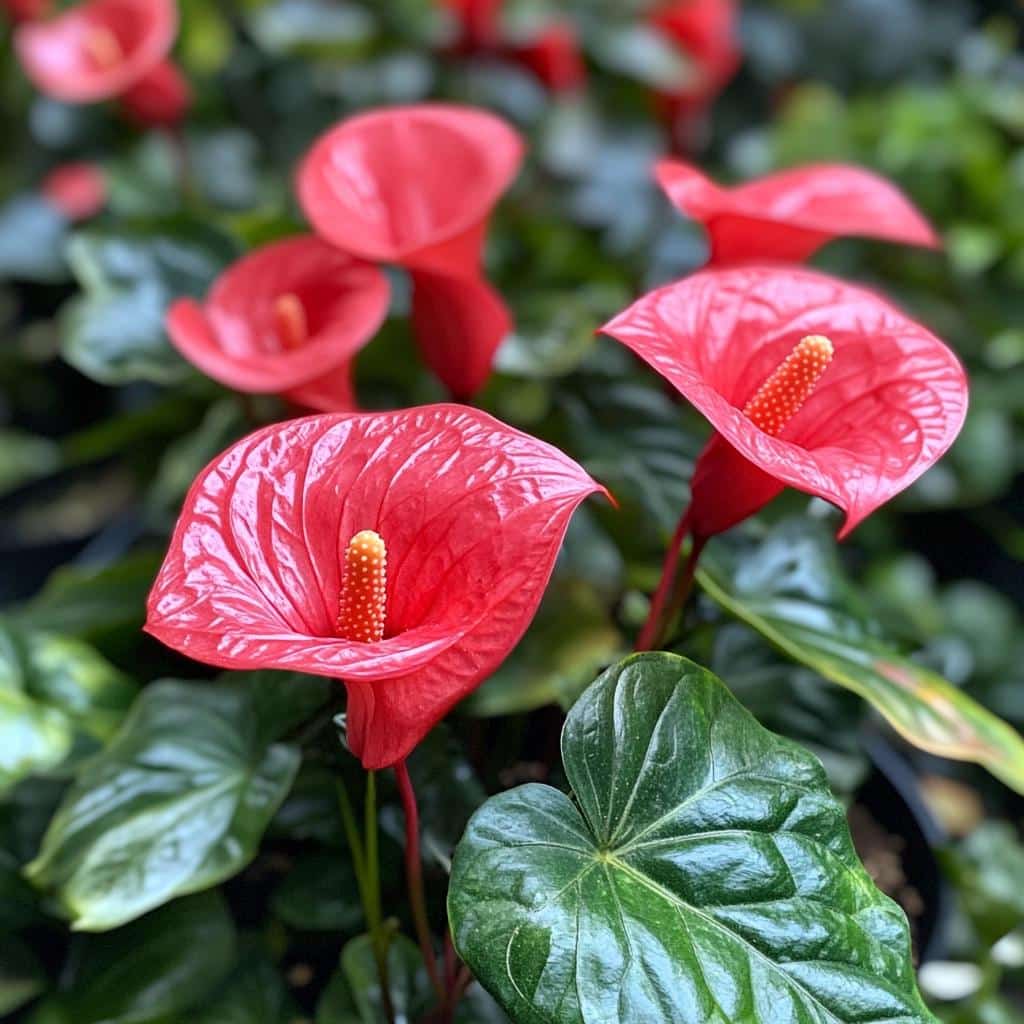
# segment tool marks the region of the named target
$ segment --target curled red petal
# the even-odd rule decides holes
[[[389,294],[387,279],[377,267],[342,252],[311,235],[271,243],[237,261],[217,279],[203,305],[189,299],[178,300],[168,312],[167,329],[174,344],[183,355],[210,376],[228,386],[245,392],[285,394],[306,406],[335,412],[353,407],[348,364],[374,334],[386,316]],[[274,306],[283,295],[295,296],[303,305],[309,337],[298,347],[286,349],[274,331]]]
[[[875,293],[805,269],[755,266],[707,270],[645,296],[602,328],[648,362],[707,417],[724,440],[757,468],[782,483],[833,502],[847,513],[843,536],[868,514],[912,483],[949,448],[961,428],[967,407],[967,381],[960,362],[940,340]],[[764,433],[740,410],[802,337],[825,334],[834,344],[834,358],[811,396],[777,438]],[[731,498],[726,479],[715,496],[726,518]]]
[[[87,0],[53,19],[23,23],[16,30],[14,41],[17,54],[27,75],[42,92],[68,103],[96,102],[118,96],[140,81],[164,59],[173,44],[178,24],[176,4],[171,0]],[[109,40],[106,59],[99,59],[95,42],[97,38]]]
[[[75,222],[91,218],[102,210],[107,200],[107,183],[102,169],[96,164],[88,162],[70,162],[58,166],[45,177],[41,185],[41,190],[46,199],[70,221]]]
[[[268,427],[236,444],[205,469],[191,489],[148,603],[147,631],[196,659],[229,668],[279,667],[341,678],[373,690],[381,708],[396,700],[402,707],[392,715],[372,714],[354,697],[352,744],[365,763],[378,766],[403,756],[455,702],[486,678],[517,643],[537,607],[573,510],[586,496],[602,489],[576,464],[555,448],[510,428],[479,411],[459,406],[439,405],[390,413],[316,416]],[[388,554],[387,638],[377,643],[354,643],[335,637],[344,550],[352,536],[369,528],[384,538]]]
[[[15,23],[37,20],[49,16],[53,9],[53,0],[0,0],[0,6]]]
[[[474,108],[445,104],[421,104],[380,110],[350,118],[326,133],[313,146],[298,172],[298,192],[304,211],[318,233],[345,250],[367,259],[415,265],[421,252],[480,228],[497,200],[514,179],[522,159],[523,143],[517,132],[497,116]]]
[[[936,248],[942,243],[924,217],[897,187],[870,171],[850,165],[812,165],[779,172],[730,189],[718,186],[693,166],[680,161],[659,161],[655,171],[657,180],[675,206],[690,217],[704,224],[709,234],[712,264],[719,265],[766,260],[801,262],[829,240],[843,236],[861,236],[926,247]]]

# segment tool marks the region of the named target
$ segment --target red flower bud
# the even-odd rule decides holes
[[[560,451],[468,407],[438,405],[390,413],[309,417],[268,427],[235,444],[202,472],[191,489],[149,599],[146,629],[165,643],[197,659],[227,668],[282,668],[341,678],[348,688],[348,740],[367,768],[381,768],[402,759],[449,709],[490,675],[518,642],[538,606],[573,511],[589,495],[603,489]]]
[[[762,260],[801,262],[834,237],[862,236],[933,248],[941,245],[932,227],[896,187],[872,172],[850,165],[812,165],[775,173],[731,189],[719,187],[696,168],[680,161],[660,161],[655,170],[657,180],[675,206],[684,214],[704,224],[709,234],[712,264],[719,265]]]
[[[487,380],[496,348],[512,324],[504,302],[482,276],[481,257],[487,221],[493,206],[518,172],[524,146],[518,134],[502,120],[484,111],[450,105],[426,104],[382,110],[348,119],[321,137],[307,156],[298,174],[299,201],[317,232],[331,243],[363,259],[396,263],[409,270],[413,283],[413,326],[425,360],[457,398],[470,398]]]
[[[182,121],[191,103],[191,90],[187,80],[175,64],[168,60],[164,60],[145,76],[120,96],[120,103],[125,113],[139,124],[150,127],[173,127]]]
[[[304,236],[273,243],[245,256],[225,271],[214,284],[204,304],[183,298],[173,304],[167,316],[167,329],[173,343],[183,355],[210,376],[228,386],[246,392],[282,394],[300,405],[330,411],[355,409],[350,366],[355,355],[375,333],[387,313],[388,287],[385,276],[374,266],[354,258],[313,237]]]

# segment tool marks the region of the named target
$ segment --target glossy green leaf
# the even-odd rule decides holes
[[[145,601],[163,557],[163,552],[138,552],[100,569],[88,566],[66,565],[54,572],[40,592],[15,613],[18,623],[40,630],[59,630],[63,634],[87,639],[119,629],[139,629],[144,619]]]
[[[301,1017],[279,972],[265,956],[254,950],[247,953],[221,986],[213,992],[203,1006],[180,1018],[180,1024],[295,1024]]]
[[[271,904],[273,911],[285,923],[296,930],[352,933],[362,923],[363,915],[355,876],[350,859],[345,851],[334,850],[311,853],[298,860],[291,866],[274,893]]]
[[[842,807],[829,793],[821,766],[807,751],[764,730],[709,672],[678,656],[660,653],[634,656],[609,670],[584,694],[569,714],[562,736],[563,762],[574,798],[546,786],[527,785],[493,797],[473,818],[455,855],[448,909],[457,948],[475,974],[519,1024],[595,1024],[609,1021],[830,1024],[923,1024],[932,1020],[915,988],[906,920],[897,906],[877,890],[854,853]]]
[[[317,1009],[316,1024],[385,1024],[379,977],[369,935],[363,935],[349,941],[342,951],[340,966],[331,979]],[[409,1021],[416,1020],[429,1004],[432,994],[418,946],[406,937],[398,935],[391,938],[387,960],[389,983],[388,989],[396,1020]]]
[[[54,472],[61,464],[60,446],[52,439],[31,434],[19,430],[3,429],[0,433],[0,496],[30,481]]]
[[[0,620],[0,792],[30,774],[50,771],[61,765],[73,752],[90,752],[111,735],[123,717],[135,692],[135,685],[90,647],[78,641],[42,632],[21,630],[15,625]]]
[[[299,765],[298,749],[266,740],[267,725],[259,720],[248,689],[164,680],[145,689],[113,742],[84,768],[64,798],[28,871],[35,885],[54,889],[78,930],[112,929],[175,897],[205,889],[236,873],[251,860],[266,826],[287,793]]]
[[[237,254],[234,244],[225,236],[206,224],[188,221],[169,221],[130,230],[85,229],[74,236],[67,249],[70,263],[84,294],[68,304],[64,325],[63,354],[67,361],[91,378],[107,385],[139,380],[169,383],[180,379],[188,372],[187,365],[172,348],[164,332],[164,316],[170,301],[181,296],[201,297],[216,275]]]
[[[508,659],[462,706],[462,710],[480,717],[527,712],[554,703],[568,709],[597,672],[625,652],[623,639],[599,600],[585,585],[563,585],[550,588],[528,631]]]
[[[65,979],[65,990],[48,1002],[49,1015],[43,1019],[79,1024],[142,1024],[201,1005],[210,991],[228,974],[234,957],[236,937],[233,923],[222,898],[211,892],[180,899],[122,928],[101,936],[79,936],[75,941],[70,959],[72,967]]]
[[[1014,826],[1006,822],[983,822],[973,833],[956,846],[943,851],[942,859],[947,871],[956,883],[965,907],[986,943],[990,945],[1024,923],[1024,844]]]
[[[697,578],[706,592],[728,612],[748,624],[788,656],[865,698],[911,743],[940,756],[980,763],[1006,784],[1024,793],[1024,740],[1012,728],[934,672],[898,654],[884,643],[860,609],[860,601],[839,567],[835,544],[823,525],[801,520],[787,520],[775,527],[762,543],[755,546],[718,542],[707,551]]]

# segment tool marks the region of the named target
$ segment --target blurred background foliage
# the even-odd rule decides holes
[[[187,682],[210,672],[176,658],[139,634],[145,594],[188,484],[208,459],[255,424],[286,414],[274,399],[237,397],[200,375],[168,346],[161,317],[172,296],[198,294],[242,250],[304,228],[290,189],[295,162],[322,129],[353,110],[440,97],[488,106],[513,120],[532,141],[528,167],[497,213],[487,261],[518,319],[480,403],[500,417],[562,445],[616,492],[622,511],[583,510],[536,624],[513,657],[465,708],[468,761],[444,756],[447,734],[418,755],[423,788],[437,798],[439,864],[484,791],[538,776],[564,709],[638,626],[706,428],[595,328],[642,289],[695,270],[707,255],[701,231],[671,210],[650,179],[650,164],[667,146],[649,92],[677,72],[680,57],[638,26],[644,0],[509,3],[507,17],[521,26],[558,8],[578,23],[590,73],[584,92],[552,97],[525,71],[496,61],[447,56],[445,16],[424,0],[183,0],[178,56],[197,91],[183,146],[129,128],[105,107],[69,107],[33,94],[4,41],[0,73],[4,154],[0,164],[0,595],[0,1009],[40,1024],[100,1021],[373,1021],[376,996],[329,781],[339,758],[331,731],[310,742],[289,731],[330,699],[314,686],[299,703],[281,679]],[[727,182],[805,161],[855,161],[894,179],[944,234],[944,254],[849,240],[830,244],[814,264],[884,290],[951,344],[971,370],[972,411],[951,455],[836,552],[819,521],[828,511],[790,493],[745,532],[764,560],[776,530],[798,531],[797,589],[811,601],[825,579],[835,607],[945,679],[1020,729],[1024,722],[1024,10],[1012,0],[744,0],[740,30],[745,63],[700,130],[692,157]],[[1024,1023],[1024,800],[974,766],[936,759],[899,740],[860,700],[773,652],[757,632],[702,596],[681,650],[715,669],[764,723],[814,748],[847,798],[861,854],[882,885],[908,908],[918,939],[922,988],[944,1020],[958,1024]],[[94,835],[70,827],[90,787],[172,733],[214,736],[221,725],[247,737],[229,762],[250,843],[156,892],[128,885],[116,909],[94,904]],[[392,317],[356,365],[365,407],[411,405],[444,397],[410,345],[405,284],[396,273]],[[106,212],[83,227],[69,225],[38,194],[43,174],[69,159],[101,162],[110,187]],[[126,802],[99,823],[147,844],[146,808]],[[477,993],[462,1020],[500,1020],[496,1009]],[[65,919],[81,915],[114,931],[70,934]],[[411,1001],[422,980],[402,945]],[[246,804],[245,793],[259,781],[263,807]],[[845,570],[860,582],[855,597],[838,577]],[[191,721],[164,720],[184,701]]]

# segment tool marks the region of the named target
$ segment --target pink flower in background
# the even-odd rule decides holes
[[[237,261],[217,279],[204,303],[182,298],[173,304],[167,316],[167,330],[175,346],[188,360],[217,381],[242,392],[277,393],[302,406],[327,411],[356,409],[350,366],[357,352],[369,341],[386,317],[389,293],[386,277],[374,266],[347,254],[314,237],[304,236],[269,244]]]
[[[781,171],[732,188],[718,186],[694,166],[680,161],[664,160],[655,169],[657,180],[674,205],[684,214],[702,223],[708,232],[711,254],[709,263],[718,265],[771,260],[800,262],[829,241],[840,236],[861,236],[932,248],[941,244],[933,228],[897,187],[870,171],[850,165],[812,165]]]
[[[511,318],[503,300],[483,276],[481,263],[487,223],[495,204],[517,174],[524,150],[521,138],[505,121],[484,111],[455,105],[426,104],[385,109],[350,118],[324,134],[306,156],[297,178],[301,205],[319,236],[362,259],[398,264],[410,272],[413,285],[412,325],[424,359],[456,398],[465,399],[476,393],[488,379],[496,349],[511,327]]]
[[[44,93],[67,103],[93,103],[121,97],[129,111],[142,118],[151,110],[159,111],[154,123],[166,124],[181,117],[187,104],[188,92],[179,72],[165,61],[177,33],[178,17],[174,0],[86,0],[51,19],[20,24],[15,35],[15,50],[28,77]]]
[[[71,222],[76,222],[89,219],[100,213],[107,201],[107,185],[104,173],[97,164],[86,162],[71,162],[58,166],[45,177],[41,184],[41,191],[45,198]]]

